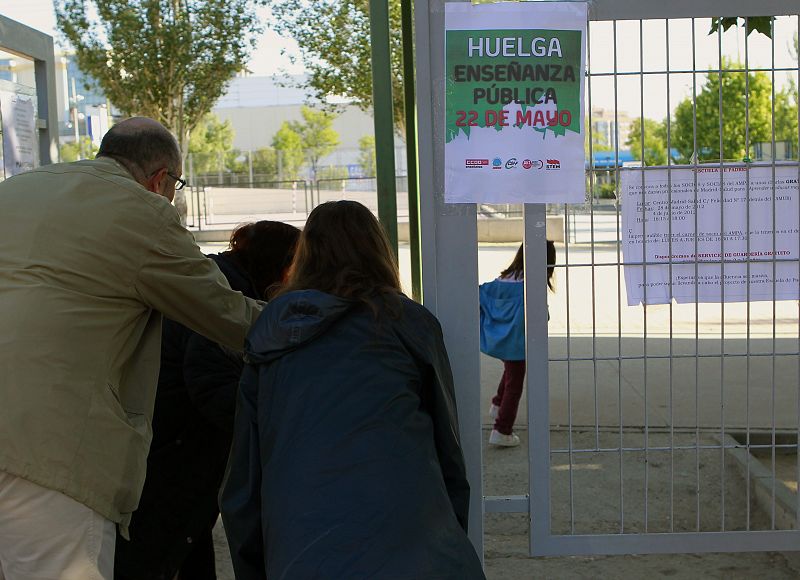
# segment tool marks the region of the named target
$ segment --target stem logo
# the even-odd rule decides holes
[[[557,159],[547,159],[546,162],[546,169],[549,170],[559,170],[561,169],[561,165],[559,160]]]

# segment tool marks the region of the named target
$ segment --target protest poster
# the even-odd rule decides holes
[[[621,171],[620,198],[622,205],[622,244],[625,280],[628,304],[667,304],[672,298],[678,303],[712,303],[800,299],[800,221],[797,166],[730,165],[720,174],[720,167],[676,167],[672,169],[626,169]]]
[[[585,197],[584,121],[584,74],[587,3],[563,2],[528,2],[473,5],[465,2],[445,4],[445,203],[566,203],[583,202]]]
[[[6,178],[33,169],[36,165],[36,113],[35,98],[16,91],[0,89],[0,115],[2,131],[3,161],[4,172]]]

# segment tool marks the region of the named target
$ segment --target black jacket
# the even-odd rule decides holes
[[[130,531],[131,542],[118,536],[115,560],[115,577],[137,580],[164,578],[171,579],[199,537],[212,528],[218,516],[218,496],[231,443],[237,388],[243,365],[241,355],[224,351],[216,344],[169,319],[163,322],[161,364],[153,421],[153,439],[148,458],[147,475],[138,509],[133,515]],[[218,265],[233,289],[253,298],[260,297],[243,269],[230,252],[210,256]]]
[[[245,357],[247,361],[240,386],[233,449],[220,503],[237,580],[373,579],[466,580],[485,578],[479,561],[466,535],[469,492],[459,440],[452,376],[438,321],[424,308],[402,296],[393,315],[383,310],[378,319],[366,305],[315,291],[296,291],[270,302],[249,335]]]

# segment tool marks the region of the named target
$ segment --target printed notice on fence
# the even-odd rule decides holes
[[[2,131],[3,157],[5,177],[10,177],[19,173],[31,170],[36,166],[36,145],[35,104],[34,97],[0,89],[0,115],[2,119]]]
[[[725,166],[721,179],[720,168],[681,168],[652,170],[626,169],[621,172],[620,194],[623,220],[622,235],[625,280],[629,305],[669,303],[673,297],[677,303],[794,300],[800,299],[800,221],[797,166],[777,166],[773,174],[773,166],[751,165],[749,169],[743,166]]]
[[[445,203],[508,203],[583,202],[585,198],[585,180],[583,100],[587,4],[583,2],[522,2],[473,5],[467,2],[445,3]]]

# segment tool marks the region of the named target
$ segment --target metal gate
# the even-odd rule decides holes
[[[791,38],[800,29],[800,4],[787,0],[752,3],[739,0],[690,1],[600,0],[591,3],[587,53],[587,116],[603,105],[605,125],[589,122],[587,203],[560,207],[569,228],[557,262],[558,292],[548,297],[542,283],[526,284],[529,494],[483,497],[480,375],[477,354],[477,247],[475,206],[443,204],[443,1],[418,1],[416,12],[424,303],[441,319],[456,378],[462,437],[472,489],[471,539],[482,553],[482,514],[492,512],[530,513],[530,554],[541,555],[780,550],[796,550],[800,540],[800,509],[796,488],[800,466],[797,456],[800,427],[800,313],[797,300],[775,300],[775,273],[788,264],[797,269],[800,247],[791,248],[791,258],[777,258],[775,185],[772,189],[772,257],[753,259],[746,251],[747,276],[766,261],[772,267],[772,300],[757,302],[747,301],[711,303],[668,303],[657,306],[628,306],[625,299],[625,267],[621,248],[623,214],[618,201],[596,200],[598,176],[612,177],[605,189],[619,199],[624,115],[644,129],[632,144],[646,160],[640,170],[644,211],[644,176],[649,169],[648,119],[663,118],[670,221],[672,217],[673,176],[678,169],[676,105],[687,85],[693,155],[680,163],[696,170],[716,167],[721,176],[732,160],[742,171],[749,209],[754,150],[773,176],[791,166],[799,178],[797,130],[783,145],[776,135],[788,120],[780,117],[781,87],[800,84],[796,53],[775,38]],[[745,159],[728,160],[723,83],[719,81],[718,157],[698,144],[698,98],[710,75],[738,75],[743,84]],[[524,205],[526,272],[545,272],[545,206]],[[709,35],[712,20],[722,16],[775,17],[770,37],[734,29]],[[597,144],[606,149],[613,168],[595,166]],[[724,185],[719,177],[720,232],[725,232]],[[725,280],[725,235],[716,262]],[[765,78],[770,82],[757,104],[751,97]],[[645,294],[650,261],[636,263],[644,272]],[[671,277],[677,262],[670,253],[667,265]],[[693,215],[697,216],[698,187],[695,179]],[[794,481],[795,494],[786,489],[783,479]],[[724,60],[732,51],[742,62]],[[547,302],[554,319],[547,324]]]

